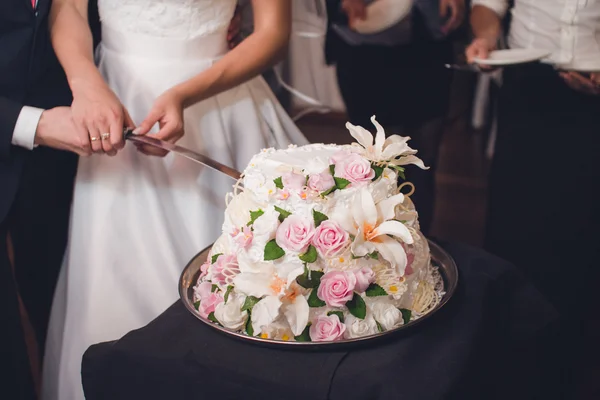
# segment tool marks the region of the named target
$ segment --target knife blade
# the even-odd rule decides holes
[[[234,169],[216,161],[207,156],[190,150],[172,143],[171,143],[145,135],[137,135],[133,134],[132,129],[124,129],[124,138],[130,141],[143,144],[148,145],[177,154],[195,162],[201,164],[226,175],[237,181],[241,178],[241,173]]]

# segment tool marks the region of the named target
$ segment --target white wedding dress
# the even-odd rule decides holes
[[[68,247],[55,296],[45,357],[42,396],[43,400],[77,400],[84,399],[80,376],[82,355],[90,345],[119,338],[128,332],[146,325],[178,299],[178,279],[183,268],[194,255],[214,241],[220,233],[226,193],[232,189],[233,180],[198,164],[172,154],[164,158],[144,156],[130,144],[115,157],[95,156],[80,159],[76,181]],[[226,33],[236,5],[236,0],[98,0],[102,25],[102,42],[97,53],[100,71],[137,124],[145,118],[155,98],[171,87],[208,68],[227,51]],[[293,144],[307,144],[306,140],[281,107],[262,78],[257,78],[191,107],[185,110],[185,136],[179,141],[180,145],[202,152],[223,163],[242,170],[254,154],[267,147],[281,148]]]

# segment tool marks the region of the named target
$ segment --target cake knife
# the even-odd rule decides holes
[[[202,154],[190,150],[172,143],[171,143],[145,135],[134,135],[132,129],[126,128],[124,131],[124,139],[137,143],[148,145],[180,155],[195,162],[206,166],[214,170],[222,173],[237,181],[241,178],[241,173],[234,169],[218,162]]]

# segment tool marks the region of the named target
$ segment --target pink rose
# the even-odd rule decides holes
[[[354,297],[354,291],[357,281],[356,277],[352,272],[333,271],[325,274],[321,279],[317,294],[319,298],[325,302],[329,307],[342,307]]]
[[[194,297],[195,301],[200,301],[204,298],[210,295],[212,287],[212,283],[206,281],[196,285],[194,288]]]
[[[312,341],[335,341],[341,339],[347,327],[340,321],[338,316],[334,314],[330,315],[331,316],[322,315],[318,317],[308,330]]]
[[[360,269],[353,272],[356,278],[356,283],[355,290],[360,293],[365,292],[371,283],[375,282],[375,274],[372,268],[364,267]]]
[[[330,220],[327,220],[322,222],[316,230],[313,238],[312,243],[319,252],[319,253],[325,257],[331,257],[335,256],[345,249],[349,239],[349,234],[344,230],[335,222]]]
[[[372,168],[370,162],[358,154],[353,153],[335,163],[335,176],[346,179],[354,184],[361,184],[370,182],[375,176],[375,172]]]
[[[307,186],[311,189],[319,192],[323,192],[328,190],[335,186],[335,182],[333,177],[329,171],[318,174],[311,174],[308,179],[308,183]]]
[[[345,150],[340,150],[333,154],[330,158],[330,163],[332,164],[336,164],[339,162],[344,160],[353,154],[349,151]]]
[[[315,230],[313,221],[297,215],[290,215],[281,223],[276,232],[276,242],[282,249],[298,252],[305,252],[307,249],[314,235]]]
[[[231,283],[234,277],[240,273],[236,255],[220,255],[212,266],[211,271],[211,282],[219,286],[223,287]]]
[[[293,172],[289,172],[282,175],[282,183],[284,187],[289,189],[296,190],[301,190],[306,184],[306,176]]]
[[[241,248],[246,249],[251,245],[253,238],[253,233],[250,227],[244,226],[241,231],[237,229],[232,235],[236,244]]]
[[[200,304],[198,310],[200,315],[204,318],[208,318],[209,314],[215,311],[216,306],[224,301],[223,294],[213,292],[208,295],[200,300]]]

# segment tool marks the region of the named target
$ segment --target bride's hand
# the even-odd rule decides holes
[[[103,82],[88,80],[72,81],[73,99],[71,109],[74,122],[78,128],[88,133],[93,153],[99,153],[104,152],[111,156],[124,147],[123,130],[125,126],[133,128],[134,124],[126,110],[109,87]]]
[[[144,135],[148,133],[157,122],[160,129],[158,133],[152,137],[173,143],[177,142],[184,134],[183,114],[184,106],[184,98],[177,90],[173,88],[164,93],[156,99],[151,110],[148,115],[135,131],[136,134]],[[144,154],[164,157],[167,152],[149,146],[137,145],[138,149]]]

